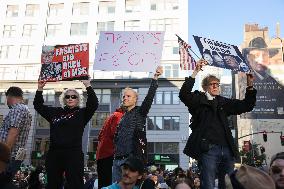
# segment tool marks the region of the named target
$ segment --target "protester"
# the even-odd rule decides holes
[[[21,88],[13,86],[7,90],[6,95],[7,104],[9,108],[9,113],[5,116],[2,127],[0,129],[0,142],[5,143],[8,147],[11,153],[10,159],[5,171],[3,174],[6,178],[4,183],[0,183],[3,187],[1,188],[5,188],[5,184],[11,183],[13,177],[19,168],[25,157],[25,147],[28,137],[29,131],[31,126],[32,116],[29,110],[27,105],[24,104],[23,99],[23,92]]]
[[[141,105],[142,106],[136,106],[138,95],[136,91],[130,88],[125,88],[123,95],[123,106],[127,109],[119,124],[116,132],[114,141],[115,143],[115,152],[113,164],[113,177],[112,181],[115,182],[119,181],[121,177],[121,171],[120,166],[125,160],[127,158],[132,156],[141,159],[145,163],[147,160],[147,155],[146,143],[147,145],[146,136],[146,130],[145,126],[147,115],[151,107],[158,85],[157,80],[159,76],[163,73],[163,69],[160,65],[156,70],[153,78],[147,95]]]
[[[144,170],[144,166],[143,162],[139,159],[137,158],[131,157],[127,159],[126,160],[121,166],[122,172],[122,177],[118,183],[114,183],[111,185],[107,187],[103,187],[102,189],[139,189],[139,187],[134,185],[142,178]]]
[[[274,181],[276,188],[277,189],[284,189],[284,152],[280,152],[272,156],[270,164],[269,173],[272,178]]]
[[[62,187],[63,181],[63,172],[65,172],[65,176],[67,181],[68,189],[83,189],[84,159],[82,149],[82,137],[85,126],[92,117],[98,106],[98,99],[90,83],[90,80],[82,80],[82,82],[85,86],[87,91],[87,98],[86,107],[82,108],[79,107],[80,102],[79,93],[74,89],[68,89],[63,92],[61,96],[62,98],[62,107],[51,107],[44,105],[44,100],[42,94],[46,81],[38,80],[38,87],[33,104],[36,111],[50,123],[50,145],[46,160],[47,182],[47,189],[57,189]]]
[[[226,189],[275,189],[275,187],[273,181],[268,174],[254,167],[248,166],[249,165],[244,165],[239,168],[239,170],[236,170],[228,176],[227,174],[226,177]]]
[[[99,189],[112,183],[112,169],[113,161],[114,149],[114,145],[113,141],[117,126],[119,122],[125,111],[123,106],[119,107],[121,108],[116,109],[116,111],[110,116],[106,120],[99,134],[98,139],[98,145],[96,155],[97,163],[98,181],[98,185]]]
[[[189,179],[185,178],[179,178],[175,180],[171,188],[174,189],[191,189],[192,187],[192,185]]]
[[[198,61],[195,69],[191,77],[185,79],[185,81],[181,88],[179,96],[181,100],[188,108],[189,112],[192,116],[192,124],[191,122],[192,135],[199,136],[190,144],[186,143],[190,147],[190,151],[189,155],[199,160],[199,162],[201,173],[201,189],[214,189],[214,181],[218,170],[219,187],[224,189],[224,180],[225,174],[233,171],[235,158],[238,158],[238,150],[234,144],[234,140],[229,127],[227,116],[244,113],[252,110],[255,104],[256,98],[256,91],[253,87],[253,77],[251,74],[247,74],[247,87],[245,99],[241,100],[225,98],[219,95],[220,91],[220,80],[212,75],[206,76],[202,81],[202,87],[205,92],[198,92],[200,91],[191,92],[192,89],[195,82],[195,77],[201,69],[202,67],[206,65],[206,61],[202,59]],[[191,137],[189,137],[190,142]]]
[[[199,177],[195,177],[193,183],[194,181],[193,185],[194,183],[193,188],[194,189],[200,189],[200,178]]]

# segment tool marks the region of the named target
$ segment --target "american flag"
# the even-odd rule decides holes
[[[189,45],[178,36],[177,35],[178,39],[179,46],[180,62],[180,66],[182,70],[194,70],[196,66],[196,62],[195,60],[189,52],[188,50],[192,47]]]

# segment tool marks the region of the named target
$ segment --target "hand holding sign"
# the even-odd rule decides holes
[[[91,76],[88,76],[88,80],[81,80],[81,81],[84,85],[86,88],[90,86],[91,86],[90,80],[91,82],[90,77]]]
[[[46,81],[44,80],[38,80],[38,91],[43,91],[44,86],[46,85]]]
[[[162,66],[158,66],[156,70],[156,73],[154,75],[154,79],[156,79],[157,80],[159,76],[163,74],[163,67]]]
[[[196,78],[195,77],[199,71],[203,71],[202,68],[204,66],[208,64],[208,62],[206,60],[202,59],[199,60],[199,62],[198,60],[194,71],[192,75],[191,76],[192,78]]]

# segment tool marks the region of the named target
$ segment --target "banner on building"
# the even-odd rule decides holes
[[[255,78],[254,82],[254,86],[257,90],[257,95],[255,108],[250,112],[241,115],[241,118],[254,119],[284,119],[284,82],[284,63],[282,57],[283,53],[281,48],[268,48],[263,38],[258,37],[251,40],[248,47],[242,50],[244,56],[254,74]],[[241,100],[244,98],[246,87],[246,75],[242,74],[238,74],[239,95]]]
[[[110,32],[100,32],[100,35],[97,49],[96,50],[95,60],[93,70],[119,71],[126,71],[149,72],[154,72],[156,68],[160,63],[162,53],[164,37],[164,32],[150,31],[114,31]]]
[[[88,79],[89,59],[89,43],[82,43],[80,44],[59,45],[55,46],[42,46],[41,63],[41,67],[40,80],[53,81],[62,81],[75,80]]]
[[[203,58],[204,59],[208,62],[208,65],[222,68],[229,69],[235,71],[245,72],[249,72],[249,68],[248,65],[242,55],[237,46],[224,43],[207,38],[195,36],[193,36],[196,43]]]

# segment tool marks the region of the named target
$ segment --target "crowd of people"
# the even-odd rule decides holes
[[[98,99],[91,85],[90,79],[81,81],[87,90],[87,98],[85,107],[80,107],[81,99],[77,89],[68,89],[62,92],[61,99],[61,107],[55,107],[45,106],[42,93],[47,81],[39,79],[38,86],[33,103],[35,110],[50,123],[50,146],[46,157],[45,166],[40,166],[33,170],[27,171],[19,171],[25,156],[25,147],[32,120],[31,112],[23,102],[23,90],[18,87],[10,87],[6,93],[9,110],[0,129],[0,183],[1,189],[13,188],[34,189],[92,189],[96,188],[103,189],[161,189],[165,188],[178,189],[216,189],[231,188],[250,189],[255,188],[284,189],[284,153],[279,153],[272,157],[269,169],[269,174],[252,167],[243,165],[238,169],[234,170],[234,164],[239,157],[228,123],[228,116],[241,114],[252,110],[256,102],[256,90],[253,86],[253,74],[247,74],[247,86],[244,99],[230,99],[220,96],[220,79],[213,75],[206,76],[202,81],[203,91],[192,91],[196,75],[209,63],[202,59],[197,62],[196,67],[191,76],[187,77],[180,90],[179,98],[184,103],[192,117],[190,126],[192,130],[185,148],[184,153],[198,161],[199,172],[195,173],[177,168],[172,172],[167,171],[151,166],[147,169],[147,155],[146,120],[158,87],[158,78],[163,72],[162,67],[158,66],[150,83],[149,91],[139,107],[137,103],[139,95],[137,91],[128,87],[124,89],[121,106],[106,120],[99,135],[99,142],[97,152],[97,173],[84,175],[84,161],[82,149],[82,140],[84,128],[98,108]]]

